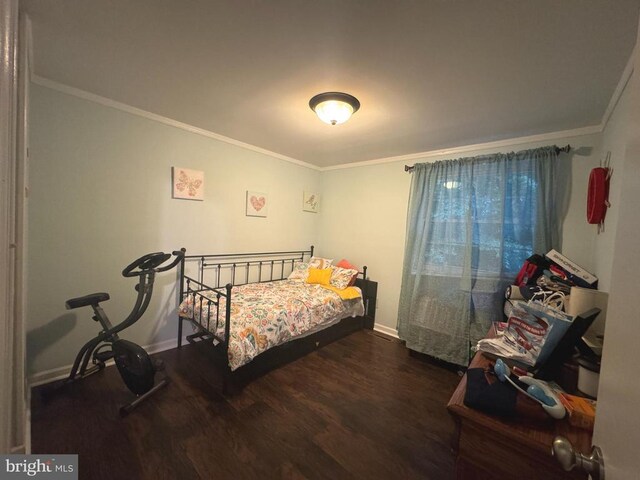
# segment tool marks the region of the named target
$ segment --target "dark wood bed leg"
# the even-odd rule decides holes
[[[180,262],[179,275],[179,287],[178,306],[184,299],[185,270],[185,259],[184,254]],[[181,349],[182,343],[182,336],[183,318],[178,314],[179,323],[178,321],[178,338],[177,347]],[[186,249],[183,248],[183,253],[186,253]]]
[[[374,318],[367,315],[368,316],[363,317],[363,328],[365,329],[374,330],[375,320]]]
[[[230,396],[235,395],[237,392],[238,394],[234,380],[234,372],[232,372],[227,361],[227,363],[223,369],[223,377],[222,394],[225,396]]]
[[[223,380],[222,393],[224,396],[228,396],[231,394],[231,390],[229,386],[229,378],[227,374],[223,375]]]
[[[378,284],[377,282],[369,280],[366,276],[367,266],[363,267],[363,278],[356,281],[356,285],[360,287],[363,292],[363,296],[365,304],[365,312],[362,318],[362,328],[374,330],[376,311],[376,304]]]
[[[229,395],[228,380],[226,375],[223,375],[222,393],[224,397]]]

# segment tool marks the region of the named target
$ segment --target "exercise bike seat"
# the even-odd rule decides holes
[[[109,293],[101,292],[99,293],[95,293],[67,300],[65,303],[67,309],[69,310],[91,305],[96,305],[100,302],[102,302],[110,299]]]

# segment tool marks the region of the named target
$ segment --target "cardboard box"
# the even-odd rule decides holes
[[[575,427],[593,430],[595,419],[596,405],[596,401],[592,400],[586,398],[568,394],[563,392],[558,395],[567,412],[569,419],[569,423]]]
[[[588,285],[593,287],[597,286],[598,278],[552,248],[546,255],[547,258],[559,266],[569,274],[577,277],[584,281]]]

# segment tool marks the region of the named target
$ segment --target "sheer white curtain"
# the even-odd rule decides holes
[[[545,253],[552,248],[559,248],[561,214],[555,186],[557,159],[555,146],[537,149],[416,165],[413,174],[408,214],[404,264],[398,318],[398,332],[409,348],[458,365],[467,365],[470,359],[470,347],[487,334],[491,321],[500,320],[504,289],[512,282],[523,261],[534,252]]]

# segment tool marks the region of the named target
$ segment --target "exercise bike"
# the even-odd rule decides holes
[[[65,305],[68,310],[88,306],[94,310],[93,320],[100,323],[102,330],[98,335],[83,346],[76,357],[70,375],[65,382],[73,382],[104,369],[106,361],[113,359],[124,382],[131,392],[137,396],[135,400],[120,408],[120,415],[126,415],[144,400],[169,383],[168,377],[164,377],[154,386],[156,372],[163,369],[162,361],[153,362],[145,350],[135,343],[118,338],[118,333],[138,321],[145,312],[151,300],[156,273],[167,271],[176,266],[184,258],[185,248],[170,254],[162,252],[150,253],[139,258],[122,270],[123,277],[138,277],[138,282],[136,286],[137,298],[134,306],[127,318],[116,326],[112,326],[100,303],[111,299],[108,293],[95,293],[67,300]],[[176,257],[166,266],[161,266],[171,258],[172,254]],[[93,365],[88,368],[90,359]]]

